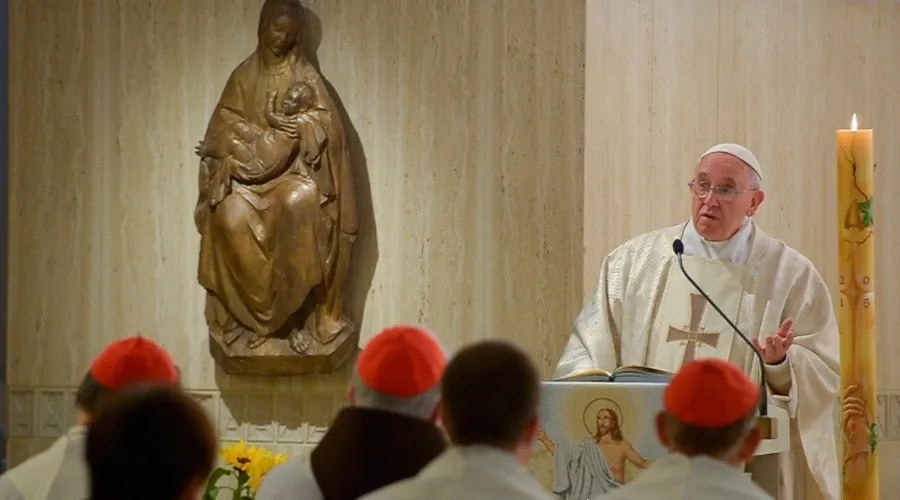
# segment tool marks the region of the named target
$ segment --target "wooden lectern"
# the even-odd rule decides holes
[[[662,408],[663,394],[671,375],[644,370],[640,373],[634,372],[617,374],[611,378],[607,372],[593,371],[563,380],[542,382],[541,423],[529,466],[532,473],[543,486],[560,498],[571,498],[575,495],[597,495],[632,481],[648,465],[666,455],[667,451],[658,441],[654,419]],[[748,476],[777,499],[781,483],[779,461],[781,454],[790,452],[789,416],[782,398],[769,400],[769,415],[759,422],[764,439],[748,469]]]

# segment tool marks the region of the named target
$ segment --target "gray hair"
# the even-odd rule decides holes
[[[441,398],[440,383],[420,395],[406,398],[391,396],[375,390],[365,384],[360,378],[358,373],[354,371],[351,381],[354,392],[354,407],[377,409],[424,420],[430,420],[434,414]]]
[[[754,169],[747,165],[746,167],[748,171],[750,179],[750,189],[757,189],[761,188],[762,181],[761,177],[758,172]]]
[[[689,456],[702,455],[710,456],[726,461],[732,459],[739,451],[744,441],[757,424],[755,407],[751,413],[734,423],[721,428],[702,428],[682,423],[669,413],[664,412],[664,430],[672,445],[673,449]]]

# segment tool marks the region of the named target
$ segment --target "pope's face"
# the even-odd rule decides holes
[[[703,158],[695,171],[694,183],[712,191],[701,198],[692,189],[692,218],[695,228],[702,237],[709,241],[725,241],[732,237],[742,226],[746,217],[752,216],[764,199],[764,194],[756,185],[752,171],[743,161],[726,153],[713,153]],[[716,192],[728,192],[735,193],[731,199],[720,199]]]

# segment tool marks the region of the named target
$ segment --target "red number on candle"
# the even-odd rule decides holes
[[[840,285],[845,285],[845,278],[842,274],[840,277]]]
[[[864,276],[862,281],[864,285],[868,285],[869,284],[871,280],[869,276]]]
[[[863,304],[864,308],[868,308],[871,306],[871,302],[870,298],[867,297],[863,299]]]

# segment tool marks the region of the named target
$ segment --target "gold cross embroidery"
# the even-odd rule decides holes
[[[697,343],[713,348],[717,348],[720,333],[716,332],[705,332],[700,325],[706,306],[706,301],[701,295],[695,294],[691,294],[691,308],[690,325],[684,329],[671,326],[669,328],[666,343],[678,342],[686,344],[684,359],[683,364],[693,361],[695,359]]]

